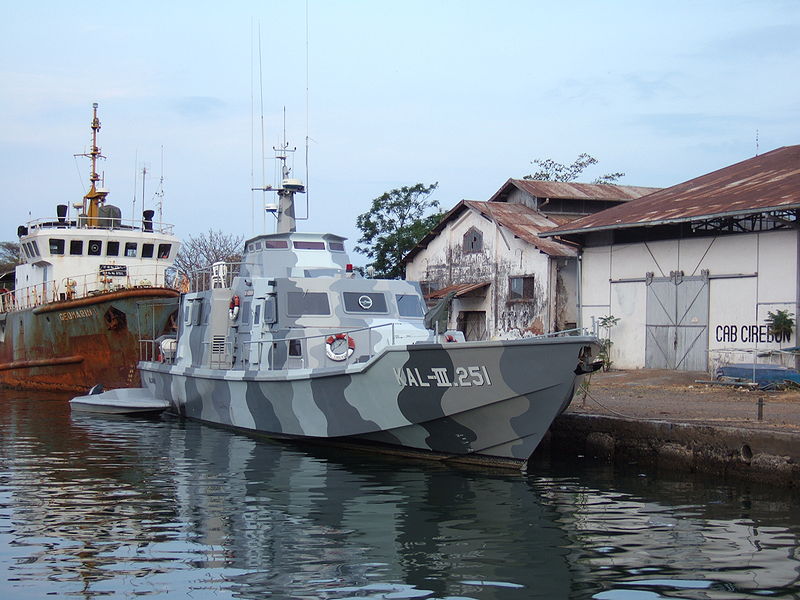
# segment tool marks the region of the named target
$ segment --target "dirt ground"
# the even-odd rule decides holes
[[[726,386],[697,383],[698,379],[705,381],[711,379],[706,372],[644,370],[599,372],[591,375],[586,396],[580,390],[568,408],[567,412],[608,415],[688,423],[716,425],[800,432],[800,391],[760,391]],[[758,420],[758,400],[763,400],[762,420]]]

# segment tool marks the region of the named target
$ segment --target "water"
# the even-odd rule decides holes
[[[800,525],[797,498],[787,492],[727,485],[716,481],[657,477],[632,465],[622,471],[584,459],[576,464],[541,465],[528,476],[458,469],[324,448],[290,446],[176,419],[141,420],[70,414],[65,396],[0,391],[0,591],[4,598],[78,597],[83,598],[146,598],[469,599],[593,598],[600,600],[647,600],[661,598],[800,598],[798,536]]]

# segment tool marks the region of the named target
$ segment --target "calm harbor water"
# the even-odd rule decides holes
[[[145,420],[70,414],[66,395],[0,391],[0,592],[3,598],[77,597],[82,598],[148,598],[467,599],[594,598],[600,600],[631,600],[665,598],[800,598],[800,513],[796,496],[782,491],[724,484],[719,481],[656,476],[632,465],[617,469],[585,459],[569,464],[539,465],[526,475],[457,469],[333,449],[285,445],[172,418]]]

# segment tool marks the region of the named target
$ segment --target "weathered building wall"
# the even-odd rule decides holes
[[[490,286],[470,295],[454,299],[450,327],[459,327],[459,313],[485,312],[486,338],[522,335],[527,331],[541,333],[552,330],[554,320],[558,314],[562,320],[559,326],[563,329],[563,321],[571,316],[574,321],[574,300],[560,300],[560,309],[553,311],[548,300],[555,297],[556,289],[551,289],[551,279],[566,291],[574,289],[574,275],[570,276],[570,267],[564,258],[560,272],[556,272],[556,263],[536,248],[474,211],[468,209],[462,216],[454,220],[406,265],[406,278],[427,283],[432,290],[444,288],[454,284],[488,282]],[[531,298],[509,300],[509,281],[511,277],[533,277]],[[481,249],[477,252],[465,251],[464,236],[476,230],[482,237]]]
[[[722,236],[585,247],[582,257],[581,317],[585,326],[591,326],[593,320],[607,314],[621,318],[609,335],[613,342],[611,355],[615,368],[627,369],[649,367],[647,358],[648,286],[645,275],[652,273],[655,278],[668,279],[671,272],[682,272],[684,277],[699,279],[707,272],[707,328],[704,335],[709,357],[707,367],[712,368],[721,362],[754,362],[754,353],[796,345],[795,338],[778,341],[768,334],[764,321],[768,312],[783,309],[797,315],[797,231],[781,230],[759,233],[745,233]],[[686,322],[689,329],[702,323]]]

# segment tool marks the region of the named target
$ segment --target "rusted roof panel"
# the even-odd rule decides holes
[[[547,231],[563,222],[562,220],[556,221],[524,205],[501,202],[495,202],[462,200],[447,213],[442,218],[438,224],[403,258],[403,262],[407,263],[431,242],[445,228],[446,224],[458,216],[466,210],[475,210],[509,230],[516,236],[535,246],[539,250],[551,256],[577,256],[576,248],[568,242],[552,240],[539,237],[540,232]]]
[[[550,236],[601,230],[684,222],[695,220],[738,215],[768,211],[800,208],[800,144],[780,148],[626,203],[582,218],[548,231],[542,235]]]
[[[539,198],[593,200],[598,201],[629,201],[654,192],[661,188],[604,184],[594,184],[570,182],[563,182],[517,179],[509,179],[488,201],[493,202],[501,202],[506,199],[514,187]]]
[[[553,240],[541,238],[538,234],[555,226],[555,222],[543,214],[524,205],[512,203],[498,202],[464,201],[465,205],[493,220],[510,231],[517,237],[533,245],[543,253],[553,256],[576,256],[576,251],[573,246]]]
[[[426,296],[426,299],[439,299],[444,298],[449,292],[455,292],[455,297],[461,297],[486,287],[490,284],[487,280],[483,282],[461,284],[457,284],[449,286],[433,291]]]

